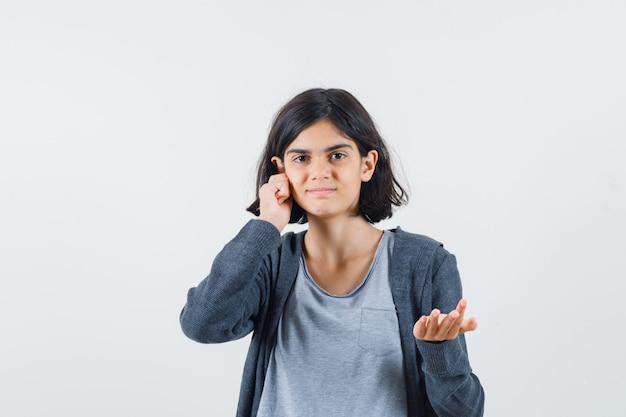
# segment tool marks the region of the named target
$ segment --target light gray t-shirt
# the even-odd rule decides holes
[[[288,298],[279,326],[276,344],[272,352],[258,412],[259,417],[332,417],[367,416],[406,417],[408,413],[402,355],[397,317],[389,283],[389,262],[393,248],[393,232],[384,231],[368,273],[361,284],[349,294],[338,296],[330,294],[317,285],[309,275],[303,257],[293,291]]]

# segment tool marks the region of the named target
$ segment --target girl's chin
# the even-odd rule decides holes
[[[358,209],[355,204],[351,205],[339,205],[337,200],[331,201],[331,199],[306,199],[308,198],[301,199],[299,198],[294,200],[307,214],[307,216],[312,217],[326,218],[340,216],[342,215],[351,216],[358,213]]]
[[[310,207],[303,207],[307,214],[307,216],[312,217],[326,217],[338,214],[337,211],[331,209],[327,207],[314,207],[308,206]]]
[[[349,210],[343,209],[341,210],[333,209],[329,207],[312,207],[304,208],[309,218],[313,217],[323,219],[334,218],[340,216],[347,216],[351,217],[358,214],[358,210]]]

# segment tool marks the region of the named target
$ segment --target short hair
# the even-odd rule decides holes
[[[366,156],[369,151],[376,150],[379,156],[372,178],[367,182],[362,182],[358,206],[359,214],[372,224],[393,216],[393,206],[400,206],[408,202],[408,194],[398,181],[393,173],[390,154],[384,140],[379,133],[372,118],[359,101],[350,93],[341,89],[329,89],[315,88],[301,92],[284,105],[275,116],[264,150],[258,162],[256,184],[256,200],[246,209],[258,216],[260,212],[259,190],[268,181],[270,176],[278,173],[277,167],[272,163],[271,158],[277,156],[284,160],[284,152],[289,145],[305,128],[322,119],[329,119],[341,134],[355,142],[361,156]],[[289,223],[307,223],[307,213],[293,200]]]

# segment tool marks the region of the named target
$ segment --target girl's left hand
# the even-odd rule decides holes
[[[465,321],[464,315],[467,304],[466,299],[461,299],[458,304],[456,309],[447,314],[442,314],[438,309],[434,309],[429,316],[423,316],[415,323],[413,331],[415,338],[425,341],[435,341],[453,340],[460,334],[477,329],[477,321],[473,316]]]

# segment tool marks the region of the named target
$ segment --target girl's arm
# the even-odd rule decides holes
[[[423,359],[422,368],[424,372],[426,389],[429,401],[439,417],[478,417],[484,414],[484,392],[479,380],[471,371],[464,334],[458,333],[476,329],[475,319],[463,320],[466,303],[462,298],[461,283],[454,256],[445,251],[445,256],[432,281],[432,305],[438,309],[433,316],[420,318],[415,327],[416,344]],[[438,311],[452,313],[445,316],[439,315]]]
[[[270,280],[272,271],[269,265],[270,253],[279,247],[281,240],[280,233],[289,221],[292,205],[288,177],[283,173],[270,176],[269,181],[259,188],[260,210],[259,219],[249,221],[232,241],[228,243],[214,260],[209,276],[196,287],[189,290],[186,304],[180,316],[180,322],[184,333],[193,340],[204,343],[218,343],[240,338],[253,331],[255,318],[268,297]],[[272,157],[273,163],[278,164],[279,158]]]
[[[254,329],[254,320],[268,296],[271,271],[268,264],[271,253],[279,247],[281,242],[280,234],[275,226],[265,221],[256,219],[248,222],[240,231],[222,250],[215,258],[209,274],[198,286],[189,290],[186,303],[180,315],[180,321],[183,332],[190,338],[201,343],[218,343],[242,338]]]

